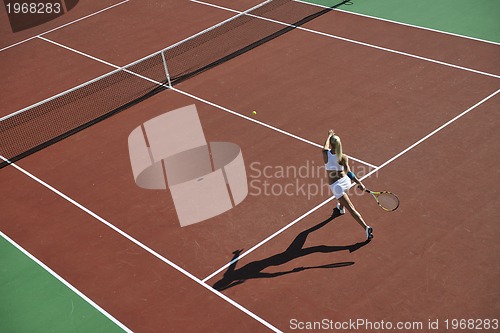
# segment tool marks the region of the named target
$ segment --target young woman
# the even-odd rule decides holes
[[[360,214],[355,208],[346,192],[350,188],[352,179],[362,190],[366,190],[364,186],[350,169],[348,162],[348,156],[343,153],[341,139],[335,134],[333,130],[330,130],[322,152],[326,170],[331,191],[338,201],[336,209],[337,208],[341,215],[345,213],[344,207],[348,210],[354,218],[363,228],[365,230],[366,238],[369,239],[373,238],[373,229],[367,225]]]

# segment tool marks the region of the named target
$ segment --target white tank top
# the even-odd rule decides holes
[[[329,162],[325,163],[325,169],[331,171],[343,171],[344,167],[340,164],[338,163],[337,158],[335,154],[332,154],[330,150],[327,151],[328,157],[328,161]]]

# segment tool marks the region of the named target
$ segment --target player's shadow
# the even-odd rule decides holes
[[[271,278],[302,271],[310,269],[326,269],[343,267],[353,265],[355,262],[340,262],[317,266],[305,267],[297,267],[291,270],[271,273],[263,272],[264,269],[273,266],[279,266],[301,257],[314,253],[331,253],[344,250],[351,252],[355,251],[369,243],[369,240],[346,246],[332,246],[322,245],[303,248],[309,234],[323,227],[336,218],[340,216],[339,211],[335,208],[332,216],[320,223],[308,229],[301,232],[297,236],[285,251],[264,259],[248,263],[240,268],[236,269],[237,264],[239,260],[239,256],[243,250],[237,250],[233,252],[234,256],[229,267],[224,274],[222,279],[216,282],[213,286],[214,289],[221,291],[243,283],[247,280],[261,278]]]

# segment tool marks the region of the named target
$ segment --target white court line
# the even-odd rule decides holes
[[[336,8],[333,10],[349,14],[364,17],[376,20],[383,21],[391,23],[410,27],[418,29],[425,30],[437,33],[439,33],[472,40],[487,43],[496,45],[500,45],[500,43],[473,37],[454,33],[435,29],[430,28],[396,21],[379,17],[349,11],[338,8]],[[301,0],[293,0],[293,1],[302,3],[323,8],[327,9],[332,7],[326,6]]]
[[[12,163],[2,156],[0,154],[0,159],[8,163],[13,167],[38,183],[83,211],[133,243],[184,275],[192,280],[206,289],[235,307],[259,322],[263,325],[275,332],[281,332],[281,331],[263,319],[233,300],[210,286],[195,276],[161,255],[120,229],[92,211],[50,185],[35,176],[14,163]]]
[[[203,279],[202,281],[206,282],[230,266],[255,250],[286,230],[300,221],[326,204],[336,198],[332,196],[313,208],[274,233],[270,236],[260,242],[234,259]],[[381,168],[377,167],[369,173],[358,179],[361,181],[365,179],[380,169]],[[355,186],[356,184],[352,182],[351,187]]]
[[[232,114],[253,122],[273,130],[309,144],[317,147],[322,148],[323,146],[298,136],[252,118],[248,117],[236,112],[188,93],[172,87],[167,86],[162,83],[133,72],[108,62],[64,45],[60,43],[56,42],[44,37],[37,37],[43,40],[54,44],[58,46],[81,55],[115,68],[124,70],[126,72],[156,84],[160,86],[164,86],[172,90],[215,107]],[[354,157],[350,156],[351,159],[358,162],[366,165],[372,168],[376,168],[376,166],[374,165]]]
[[[213,289],[203,281],[197,278],[193,275],[157,253],[102,218],[88,209],[36,177],[26,171],[12,162],[11,165],[26,175],[49,189],[95,218],[148,252],[203,286],[250,316],[275,332],[280,332],[278,329],[223,294]],[[259,121],[242,115],[236,112],[207,101],[172,87],[169,88],[172,90],[221,109],[230,113],[244,118],[279,132],[293,137],[297,139],[319,147],[323,147],[322,146],[279,129]],[[255,249],[290,227],[324,205],[335,197],[330,198],[303,215],[287,226],[283,228],[254,247]],[[121,67],[84,53],[48,39],[44,37],[38,37],[41,39],[84,56],[88,57],[94,60],[115,68],[120,69]],[[124,71],[160,85],[166,86],[161,83],[124,69]],[[350,158],[375,168],[375,166],[352,157]],[[11,163],[3,157],[1,155],[0,158],[9,163]],[[247,250],[240,258],[249,253]]]
[[[73,91],[81,88],[85,86],[93,83],[119,71],[119,70],[114,69],[116,70],[111,71],[91,80],[69,89],[55,95],[51,97],[45,99],[29,106],[9,114],[0,118],[0,122],[29,110],[50,101],[54,99],[69,93]],[[119,68],[122,69],[124,68]]]
[[[500,78],[500,75],[498,75],[461,66],[441,61],[408,53],[387,48],[355,40],[334,35],[310,29],[263,17],[251,14],[245,14],[245,15],[256,18],[304,31],[323,36],[344,41],[347,42],[372,48],[387,52],[393,53],[407,57],[413,58],[437,64],[479,74],[496,78]],[[220,9],[237,13],[242,13],[242,12],[225,7],[197,0],[190,0],[190,1],[204,5]]]
[[[332,196],[321,203],[288,224],[271,235],[237,257],[239,258],[234,259],[211,274],[202,280],[205,283],[213,277],[215,276],[225,269],[245,256],[249,254],[281,233],[297,223],[329,202],[336,198]]]
[[[371,171],[365,176],[369,176],[389,164],[409,151],[429,138],[437,133],[457,120],[476,108],[485,102],[492,98],[500,92],[500,88],[493,93],[488,96],[458,115],[427,135],[393,157],[388,160],[384,163],[380,165],[377,169]]]
[[[209,280],[242,258],[254,251],[258,248],[277,236],[292,226],[296,224],[306,217],[334,199],[336,198],[333,196],[327,199],[299,217],[283,227],[271,235],[237,257],[206,277],[202,281],[206,283]],[[369,173],[358,179],[362,181],[365,179],[380,169],[381,168],[377,167]],[[356,184],[352,182],[351,187],[355,186]]]
[[[392,162],[426,140],[474,109],[493,97],[500,92],[500,89],[493,93],[455,117],[407,148],[385,162],[380,166],[360,178],[361,181],[367,178]],[[203,279],[203,282],[206,282],[239,260],[281,233],[327,203],[333,200],[335,198],[332,196],[301,216],[256,245],[236,258],[234,259]],[[352,183],[351,188],[357,184]]]
[[[31,105],[7,115],[0,118],[0,122],[18,114],[40,105],[51,100],[97,81],[118,71],[114,70],[69,89]],[[118,68],[119,70],[126,68],[142,61],[146,59],[157,55],[175,46],[185,42],[191,39],[195,36],[200,35],[234,19],[242,15],[241,14],[237,14],[227,19],[212,26],[202,30],[195,34],[177,42],[169,46],[137,60]],[[262,3],[251,8],[246,11],[252,10],[261,6],[270,1],[271,0],[267,0]],[[45,40],[49,42],[53,43],[57,45],[56,42],[46,38]],[[42,36],[43,34],[29,38],[32,39]],[[67,49],[73,50],[60,44],[58,45]],[[79,51],[74,50],[77,54]],[[163,53],[161,57],[164,57]],[[93,59],[97,61],[97,58]],[[114,64],[112,67],[116,67]],[[126,0],[125,2],[130,0]],[[45,32],[47,33],[51,31]]]
[[[127,327],[93,301],[80,291],[67,281],[46,265],[14,241],[1,231],[0,232],[0,236],[2,237],[15,247],[25,255],[44,269],[50,274],[62,283],[72,291],[88,303],[98,311],[110,320],[115,324],[125,331],[130,333],[134,332]],[[7,301],[6,299],[2,301]]]
[[[195,34],[175,43],[164,49],[165,50],[173,48],[190,40],[203,34],[227,23],[239,17],[239,16],[246,15],[247,12],[252,11],[264,6],[265,5],[274,0],[267,0],[263,2],[248,9],[243,12],[239,12],[235,15],[223,21],[203,30]]]
[[[259,321],[260,317],[256,318],[252,316],[252,313],[247,313],[245,308],[241,307],[241,306],[217,291],[213,289],[205,283],[204,282],[205,280],[202,281],[195,277],[190,274],[189,272],[185,271],[180,267],[171,262],[167,259],[162,257],[151,249],[147,248],[151,254],[155,255],[156,257],[170,265],[176,269],[182,272],[193,280],[206,288],[217,295],[251,316],[255,319],[262,323],[260,320]],[[93,215],[82,206],[79,208],[85,211],[93,216],[117,232],[121,234],[125,237],[142,247],[142,243],[139,242],[134,239],[127,234],[107,222],[96,215],[96,216]],[[398,156],[397,156],[383,164],[383,165],[375,170],[374,170],[369,174],[365,175],[365,176],[361,178],[363,179],[367,177],[371,174],[377,171],[384,166],[390,163],[402,154],[398,154]],[[26,170],[20,169],[17,165],[13,164],[10,164],[14,167],[33,178],[35,176],[33,176],[25,171]],[[333,197],[331,197],[316,207],[313,211],[317,209],[333,199]],[[38,182],[47,187],[56,193],[59,191],[52,189],[48,186],[50,185],[44,183],[40,180]],[[280,332],[277,329],[272,326],[267,326],[265,323],[269,324],[266,322],[263,324],[272,329],[276,332]],[[408,149],[403,152],[404,153],[406,152],[421,142],[418,142],[418,143],[414,145]],[[67,197],[65,197],[65,199],[71,202],[73,201]],[[248,254],[250,252],[246,251],[244,255]],[[80,205],[75,202],[73,203],[78,206],[78,205]],[[284,230],[288,227],[285,227],[285,228],[281,230]],[[176,89],[179,93],[180,91]],[[63,195],[62,193],[58,195]],[[275,235],[271,237],[271,238],[275,236],[276,234]],[[470,111],[472,108],[468,110]],[[262,242],[259,244],[263,244]],[[306,214],[304,217],[307,216]]]
[[[0,49],[0,52],[8,49],[41,36],[57,30],[70,25],[88,18],[115,7],[127,2],[131,0],[125,0],[121,2],[110,6],[96,12],[83,17],[70,22],[42,33],[40,34],[26,39],[3,48]]]
[[[68,50],[81,55],[89,58],[96,61],[100,62],[116,69],[121,69],[121,67],[108,62],[83,52],[77,50],[73,48],[66,46],[62,44],[41,36],[36,37],[45,41],[56,45],[60,47]]]
[[[224,107],[199,97],[183,91],[173,87],[170,88],[170,89],[179,93],[207,104],[239,117],[263,126],[275,131],[291,137],[309,144],[319,148],[323,148],[323,145],[318,144],[278,128],[268,124],[249,117],[241,114],[237,112]],[[349,156],[349,158],[358,162],[366,165],[372,168],[378,168],[374,165],[354,157]]]

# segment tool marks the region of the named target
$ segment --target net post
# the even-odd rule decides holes
[[[172,88],[172,86],[169,73],[168,70],[166,59],[164,53],[166,51],[162,51],[161,54],[163,60],[163,64],[165,69],[166,76],[169,88]]]

